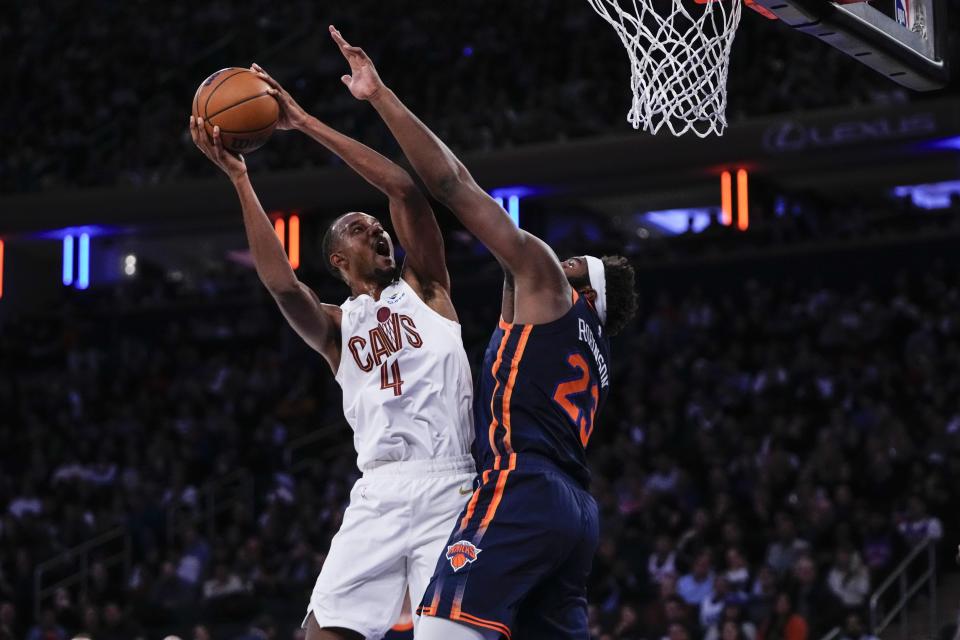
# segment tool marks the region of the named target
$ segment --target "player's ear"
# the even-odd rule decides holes
[[[336,269],[342,273],[348,262],[345,256],[338,252],[332,252],[329,258],[330,262],[333,266]]]

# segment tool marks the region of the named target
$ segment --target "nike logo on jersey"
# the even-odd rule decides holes
[[[473,489],[468,487],[466,489],[460,486],[459,491],[460,495],[463,496],[469,495],[473,493]]]

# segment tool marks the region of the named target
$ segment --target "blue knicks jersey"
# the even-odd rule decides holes
[[[474,411],[476,433],[474,453],[480,470],[515,468],[517,454],[536,454],[547,458],[585,486],[589,483],[590,475],[586,464],[585,449],[592,433],[597,415],[609,392],[609,343],[603,332],[597,315],[586,299],[574,294],[574,304],[566,314],[553,322],[537,325],[508,324],[501,320],[488,345],[479,377]]]

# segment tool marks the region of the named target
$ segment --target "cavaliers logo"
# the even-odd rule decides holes
[[[470,542],[464,540],[460,540],[447,547],[446,558],[449,560],[454,572],[458,571],[469,563],[475,562],[478,555],[482,550],[478,548]]]

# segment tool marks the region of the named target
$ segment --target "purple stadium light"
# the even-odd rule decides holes
[[[960,136],[955,136],[927,142],[922,144],[922,147],[929,150],[953,150],[960,151]]]
[[[951,204],[951,197],[960,195],[960,180],[926,184],[900,186],[893,188],[893,195],[900,198],[910,197],[914,206],[924,209],[931,210],[948,208]]]

